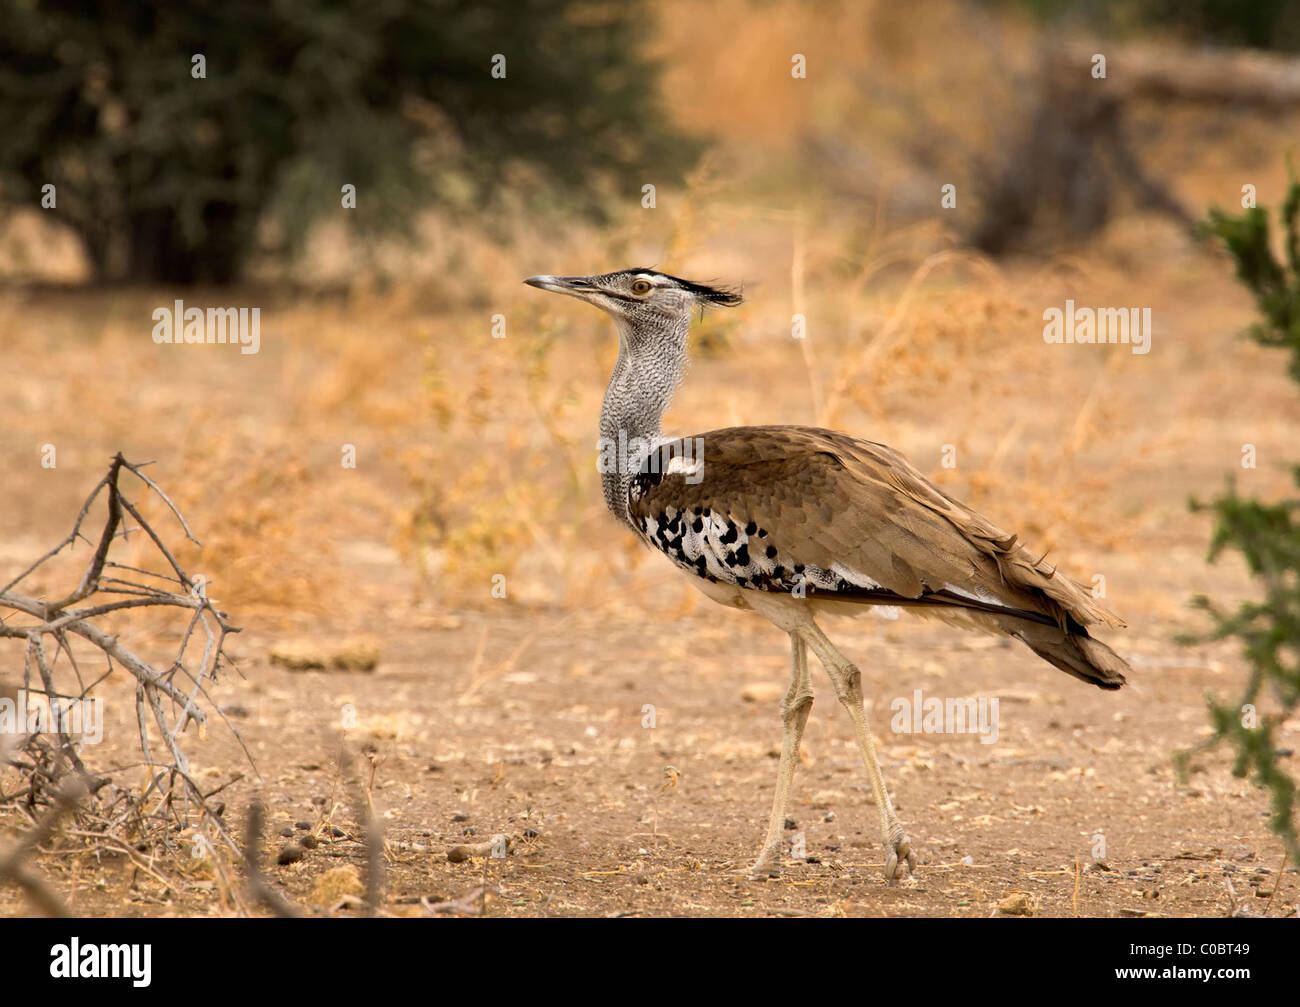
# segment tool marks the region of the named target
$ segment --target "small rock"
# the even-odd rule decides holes
[[[368,672],[374,670],[380,659],[380,646],[378,641],[370,637],[358,637],[346,640],[336,649],[333,655],[331,667],[339,670]]]
[[[295,639],[282,641],[271,647],[269,656],[272,664],[277,664],[294,671],[323,670],[359,671],[364,672],[372,671],[378,664],[380,653],[380,643],[373,637],[355,637],[334,643],[324,643],[314,638]]]
[[[472,858],[473,853],[470,847],[463,845],[458,845],[450,848],[447,852],[446,856],[448,861],[452,863],[459,863],[467,861]]]
[[[322,906],[334,906],[346,895],[359,896],[363,894],[364,889],[358,870],[353,865],[344,865],[327,871],[316,878],[313,884],[311,895],[312,904]]]
[[[295,828],[302,830],[311,830],[311,823],[305,820],[295,822]]]
[[[294,671],[323,670],[328,667],[329,657],[315,641],[282,641],[271,648],[269,653],[270,663],[280,665]]]
[[[281,865],[296,863],[304,858],[306,850],[302,845],[295,843],[291,843],[285,845],[279,852],[277,859],[277,863]]]
[[[1033,899],[1028,893],[1020,892],[1014,892],[1002,900],[998,905],[999,912],[1007,915],[1024,916],[1028,917],[1033,915],[1034,911]]]
[[[973,866],[975,862],[973,856],[967,855],[962,857],[960,862],[964,865],[969,866]]]
[[[784,830],[791,831],[796,830],[798,827],[797,820],[786,816],[783,823]]]

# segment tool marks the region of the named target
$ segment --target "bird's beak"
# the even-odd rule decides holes
[[[587,277],[567,277],[548,275],[539,275],[527,278],[524,282],[529,285],[543,290],[565,294],[584,300],[590,300],[591,296],[600,291]]]

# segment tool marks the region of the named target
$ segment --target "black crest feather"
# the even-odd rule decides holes
[[[627,271],[633,273],[645,273],[664,277],[672,281],[683,289],[687,290],[702,300],[715,305],[731,307],[737,306],[743,302],[742,291],[728,287],[701,283],[689,280],[649,268],[640,268]]]

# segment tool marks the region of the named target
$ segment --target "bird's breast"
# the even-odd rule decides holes
[[[860,593],[880,589],[881,585],[869,577],[835,562],[819,564],[784,547],[757,520],[721,512],[705,505],[681,510],[671,505],[658,512],[643,512],[633,517],[633,526],[646,543],[704,582],[730,590],[726,597],[733,597],[737,588],[742,592],[760,591],[801,596],[811,593]],[[742,593],[740,607],[744,607]]]

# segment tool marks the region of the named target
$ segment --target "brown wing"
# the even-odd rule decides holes
[[[667,444],[649,456],[629,491],[629,517],[648,542],[700,576],[754,590],[788,591],[802,580],[808,591],[875,603],[932,604],[991,611],[1015,610],[1032,620],[1072,630],[1099,623],[1120,626],[1121,620],[1094,602],[1087,590],[1026,549],[1011,535],[940,491],[891,448],[830,431],[803,427],[730,427]]]

